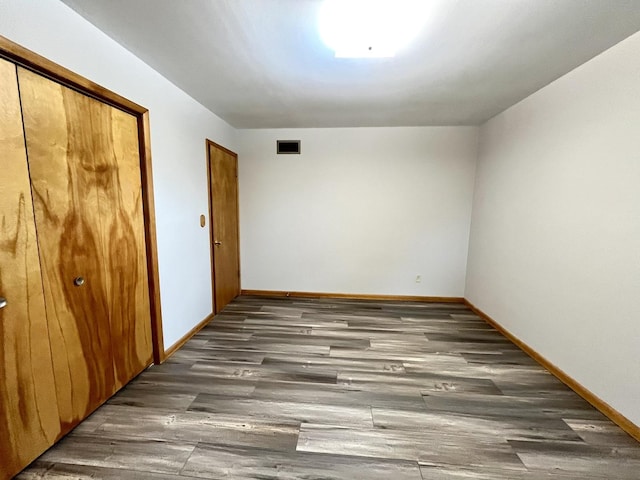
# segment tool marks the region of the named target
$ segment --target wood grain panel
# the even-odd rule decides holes
[[[237,169],[237,155],[230,151],[209,141],[209,165],[212,227],[214,240],[213,253],[215,301],[215,313],[219,312],[232,300],[240,294],[238,204]]]
[[[0,479],[10,478],[46,449],[56,439],[60,430],[45,307],[25,149],[15,65],[0,59],[0,160],[3,180],[0,191],[0,296],[7,300],[7,306],[0,311]]]
[[[23,113],[23,118],[34,201],[34,207],[42,264],[45,297],[62,430],[66,432],[115,392],[108,310],[107,286],[104,279],[105,266],[100,253],[103,249],[98,216],[98,164],[94,159],[94,153],[110,130],[109,117],[105,116],[101,103],[25,69],[18,68]],[[84,276],[85,285],[75,287],[74,278]]]
[[[98,180],[97,187],[102,249],[109,307],[109,314],[116,383],[116,389],[120,388],[150,364],[152,355],[149,295],[142,198],[140,163],[138,140],[137,119],[131,115],[102,103],[95,102],[93,108],[104,126],[103,134],[95,137],[94,153],[93,158]]]

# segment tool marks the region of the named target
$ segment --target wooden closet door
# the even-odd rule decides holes
[[[0,170],[2,174],[0,189],[0,296],[7,302],[0,310],[0,479],[11,478],[52,444],[60,433],[59,421],[39,259],[21,116],[15,65],[0,59]]]
[[[117,389],[122,387],[151,363],[152,357],[150,306],[146,257],[137,120],[134,116],[101,103],[101,116],[104,120],[104,135],[100,137],[94,157],[95,168],[100,172],[97,188],[100,213],[104,264],[106,273],[112,344]]]
[[[60,212],[73,219],[74,231],[65,230],[64,222],[55,224],[44,214],[50,202],[42,200],[43,221],[52,237],[45,240],[70,246],[69,237],[83,244],[80,250],[77,245],[59,257],[63,263],[68,256],[80,263],[66,267],[69,271],[56,277],[58,284],[63,285],[71,272],[91,272],[92,281],[85,277],[85,285],[71,289],[72,293],[87,286],[88,298],[74,297],[78,304],[67,310],[71,317],[87,318],[85,307],[95,305],[95,315],[88,322],[105,342],[93,345],[84,333],[86,327],[81,323],[70,324],[70,331],[83,353],[82,358],[78,354],[78,369],[89,368],[88,387],[92,386],[93,373],[106,374],[104,383],[96,391],[97,399],[90,398],[87,404],[90,411],[129,381],[151,363],[152,355],[150,305],[142,198],[138,125],[136,117],[25,70],[20,72],[20,85],[28,94],[23,93],[26,138],[34,187],[48,189],[47,196],[60,196]],[[86,350],[100,352],[100,360],[93,363],[83,354]],[[50,175],[59,175],[60,183],[52,186]],[[82,410],[74,406],[73,417]],[[46,150],[52,145],[56,145],[54,153]],[[74,253],[87,251],[88,257]]]
[[[24,126],[32,188],[53,361],[62,431],[68,431],[114,393],[115,387],[111,335],[102,241],[104,237],[99,219],[98,192],[102,165],[95,160],[95,152],[104,147],[104,138],[110,135],[109,120],[102,103],[22,68],[18,68]]]

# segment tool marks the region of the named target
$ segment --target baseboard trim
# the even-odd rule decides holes
[[[464,303],[476,314],[498,331],[533,359],[570,388],[636,440],[640,442],[640,426],[636,425],[630,420],[597,396],[558,367],[552,363],[532,348],[510,332],[489,316],[466,299],[464,299]]]
[[[182,337],[182,338],[172,345],[169,349],[165,350],[161,363],[163,363],[189,340],[196,334],[214,318],[214,313],[211,313],[200,322]]]
[[[343,299],[368,300],[414,301],[417,302],[438,303],[463,303],[465,298],[461,297],[418,296],[398,295],[362,294],[335,293],[282,291],[270,290],[242,290],[240,295],[256,296],[279,297],[314,298],[328,298]]]

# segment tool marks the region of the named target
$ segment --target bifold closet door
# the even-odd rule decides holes
[[[10,478],[52,444],[60,433],[60,429],[45,307],[25,148],[15,65],[0,58],[0,173],[2,177],[0,187],[0,479]]]
[[[98,218],[97,167],[94,161],[92,132],[94,120],[88,107],[89,99],[37,74],[18,68],[24,124],[45,295],[61,423],[64,432],[84,418],[115,391],[107,295]]]
[[[150,363],[152,354],[148,287],[142,211],[137,121],[135,117],[20,67],[18,73],[24,125],[36,220],[61,420],[64,432],[70,429]]]
[[[93,158],[100,173],[100,181],[97,187],[103,238],[102,254],[106,260],[105,264],[116,388],[121,388],[151,363],[152,354],[150,306],[142,198],[139,144],[136,117],[101,103],[100,117],[110,135],[102,140],[109,145],[100,145],[98,149],[102,153]]]

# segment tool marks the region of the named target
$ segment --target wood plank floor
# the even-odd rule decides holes
[[[351,480],[536,479],[640,479],[640,445],[462,305],[342,300],[239,297],[163,365],[149,368],[18,477],[22,479],[151,479],[196,478],[221,479],[347,479]]]

